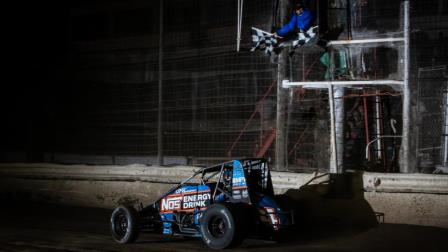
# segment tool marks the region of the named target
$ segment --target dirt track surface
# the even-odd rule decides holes
[[[114,242],[109,234],[109,229],[108,225],[110,210],[101,209],[32,204],[19,206],[15,205],[6,206],[2,204],[1,214],[2,218],[0,229],[0,251],[48,251],[52,252],[65,251],[85,251],[89,252],[98,251],[139,251],[205,251],[209,249],[199,239],[170,238],[156,234],[142,234],[135,244],[121,245]],[[242,245],[230,251],[333,251],[448,251],[448,244],[445,240],[448,236],[448,230],[439,228],[391,224],[381,224],[377,227],[362,230],[358,229],[319,227],[307,228],[295,234],[291,240],[280,243],[269,241],[250,239],[244,241]]]

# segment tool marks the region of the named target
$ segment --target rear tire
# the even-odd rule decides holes
[[[213,249],[222,249],[231,247],[239,244],[243,240],[245,232],[243,232],[245,228],[243,224],[243,220],[234,205],[230,204],[213,204],[204,212],[200,222],[200,229],[204,243],[209,247]],[[241,212],[244,209],[240,209]]]
[[[126,206],[118,206],[112,213],[110,221],[111,227],[111,232],[113,239],[117,242],[122,244],[131,243],[135,241],[138,237],[140,230],[140,225],[139,216],[137,212],[134,208]]]

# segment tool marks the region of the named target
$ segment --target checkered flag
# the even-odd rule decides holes
[[[278,42],[275,36],[272,34],[262,30],[252,27],[252,46],[251,51],[254,51],[258,49],[260,50],[264,50],[267,55],[271,55],[274,50],[276,47]]]
[[[318,26],[314,26],[309,29],[305,32],[299,32],[296,38],[282,42],[278,43],[277,37],[272,34],[262,30],[252,27],[252,43],[253,43],[251,51],[254,51],[258,49],[264,50],[267,55],[271,55],[274,51],[277,55],[284,47],[290,47],[290,51],[293,52],[293,50],[300,46],[302,46],[315,43],[317,39],[318,31]]]
[[[298,37],[295,41],[294,39],[293,42],[292,47],[295,48],[299,46],[303,46],[303,45],[315,42],[318,32],[318,26],[313,26],[315,27],[312,27],[305,32],[300,32],[298,33]]]

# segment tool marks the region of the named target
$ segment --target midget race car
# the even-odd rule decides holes
[[[153,232],[172,235],[201,238],[208,247],[215,249],[222,249],[237,245],[245,238],[250,237],[272,238],[282,230],[294,224],[294,218],[293,211],[283,211],[274,199],[273,187],[267,161],[262,158],[253,159],[235,160],[209,167],[202,168],[170,190],[154,202],[146,206],[141,204],[136,208],[129,206],[119,206],[113,212],[110,219],[112,238],[119,243],[130,243],[136,240],[140,232]]]

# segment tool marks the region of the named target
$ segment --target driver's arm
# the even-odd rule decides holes
[[[290,32],[294,30],[297,22],[297,15],[294,14],[289,23],[285,25],[276,32],[277,35],[282,37],[289,33]]]

